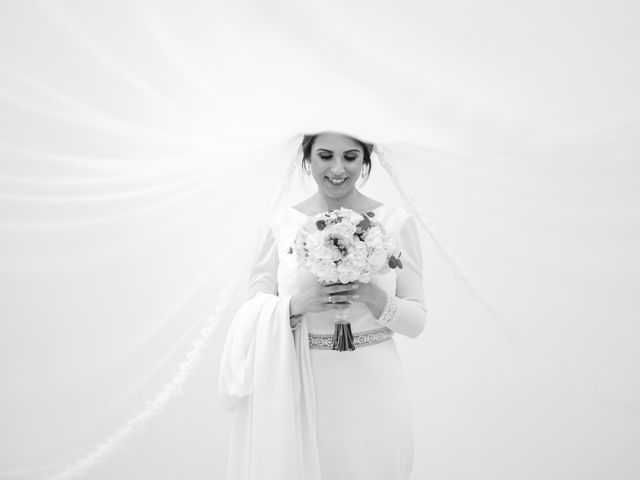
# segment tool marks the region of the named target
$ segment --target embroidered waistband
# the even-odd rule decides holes
[[[377,344],[385,341],[389,339],[393,336],[394,332],[390,329],[386,327],[383,327],[353,334],[353,342],[356,348]],[[309,349],[319,349],[332,350],[333,344],[333,334],[315,334],[309,333]]]

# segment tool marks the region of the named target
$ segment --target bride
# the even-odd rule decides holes
[[[238,311],[229,330],[221,362],[220,393],[233,417],[229,456],[229,479],[267,479],[380,480],[409,479],[413,458],[413,437],[411,413],[402,368],[393,336],[399,334],[414,338],[422,332],[426,319],[422,272],[422,255],[415,218],[403,209],[365,196],[355,187],[359,177],[365,182],[370,175],[373,145],[343,133],[324,132],[304,137],[302,144],[302,168],[317,183],[317,193],[294,206],[278,210],[272,218],[269,230],[251,272],[246,303]],[[310,272],[298,269],[295,256],[287,254],[297,231],[311,215],[342,207],[359,212],[371,212],[393,238],[402,254],[403,267],[375,277],[368,283],[321,285]],[[355,351],[339,352],[331,348],[336,310],[350,309],[349,319],[354,337]]]

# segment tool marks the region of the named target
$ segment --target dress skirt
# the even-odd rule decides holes
[[[404,376],[394,338],[378,344],[359,347],[354,351],[339,352],[331,350],[311,349],[311,357],[317,402],[317,430],[322,480],[405,480],[410,478],[413,460],[413,429],[410,409]]]

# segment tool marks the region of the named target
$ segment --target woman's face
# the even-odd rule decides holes
[[[364,159],[364,153],[361,146],[353,140],[343,135],[335,133],[324,133],[317,136],[312,146],[310,158],[310,167],[312,175],[321,193],[334,198],[340,198],[353,192],[357,181],[361,173]]]

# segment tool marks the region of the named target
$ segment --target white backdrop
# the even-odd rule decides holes
[[[0,11],[0,479],[224,479],[228,420],[217,402],[217,367],[227,325],[243,299],[247,262],[271,210],[297,202],[314,191],[294,173],[287,190],[282,187],[297,166],[296,152],[301,133],[339,129],[382,144],[392,179],[376,157],[364,194],[414,210],[421,219],[429,324],[415,340],[396,337],[411,389],[416,435],[415,479],[637,479],[640,475],[640,366],[637,286],[640,236],[640,35],[637,28],[640,7],[633,1],[443,2],[341,2],[69,1],[3,2]]]

